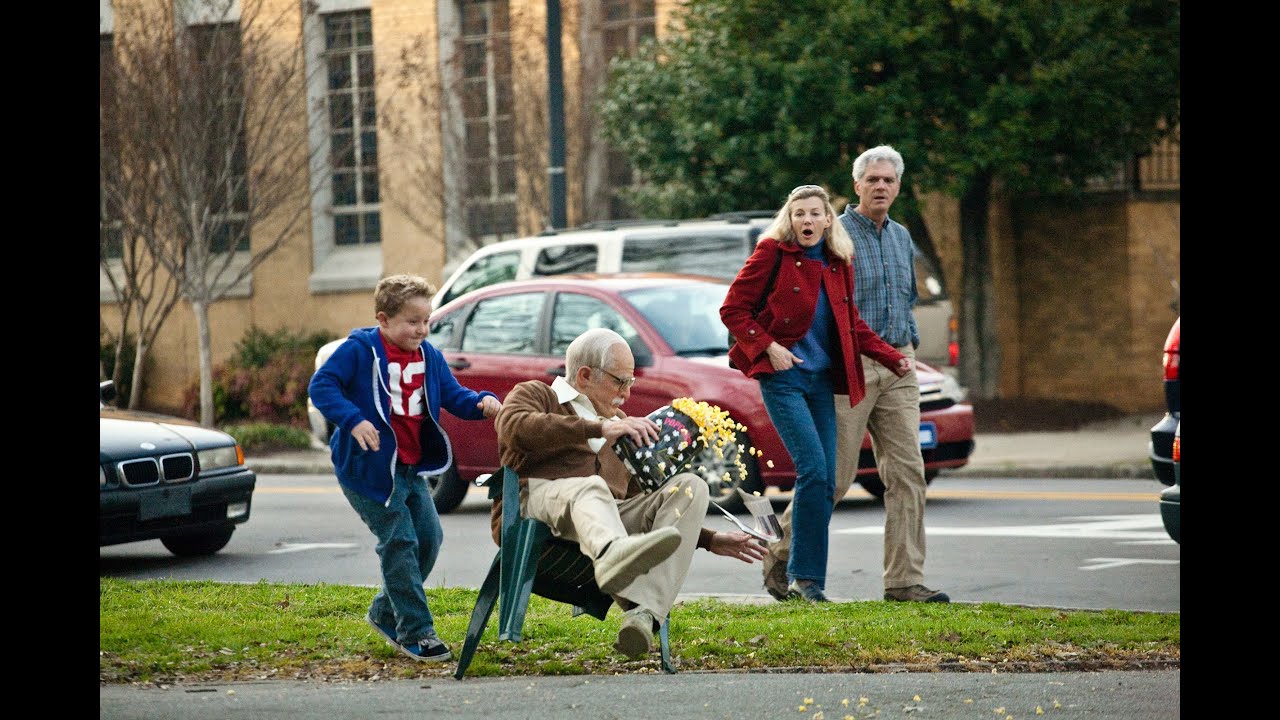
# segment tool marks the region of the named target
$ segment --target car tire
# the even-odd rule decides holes
[[[465,497],[468,489],[467,484],[461,480],[456,470],[456,465],[452,465],[445,473],[428,477],[429,487],[437,513],[442,515],[451,512],[459,506]]]
[[[885,487],[878,475],[869,475],[865,476],[861,476],[856,479],[858,483],[866,492],[879,499],[883,499],[885,491]],[[938,470],[925,470],[925,480],[927,486],[938,476]]]
[[[739,513],[745,511],[745,503],[736,491],[739,487],[746,493],[763,493],[764,488],[755,459],[749,454],[742,458],[745,474],[738,468],[735,460],[740,454],[737,445],[732,445],[724,451],[724,458],[717,457],[713,449],[705,449],[701,458],[694,461],[694,471],[698,472],[697,467],[706,467],[705,471],[700,472],[708,484],[711,502],[732,513]],[[726,471],[730,474],[730,482],[726,483],[723,478]]]
[[[162,544],[172,553],[181,557],[194,557],[211,555],[217,552],[227,545],[234,531],[234,525],[198,534],[192,534],[174,535],[161,538]]]

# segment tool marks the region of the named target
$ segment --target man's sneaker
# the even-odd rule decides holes
[[[776,558],[771,554],[767,554],[763,562],[763,586],[774,599],[781,601],[786,600],[788,596],[787,563]]]
[[[681,535],[678,529],[672,526],[666,526],[641,534],[631,535],[613,540],[605,551],[594,563],[595,579],[600,590],[607,594],[618,593],[635,579],[666,559],[677,550],[681,542]]]
[[[923,585],[917,584],[911,586],[899,588],[887,588],[884,593],[884,599],[892,601],[929,602],[937,602],[946,603],[951,601],[946,593],[930,589]]]
[[[656,621],[651,611],[638,607],[625,612],[614,649],[633,659],[645,656],[651,651],[653,640],[653,627]]]
[[[402,653],[416,660],[422,661],[439,662],[451,660],[451,650],[437,636],[433,635],[417,642],[399,646]]]
[[[788,588],[788,598],[797,598],[816,603],[823,602],[830,602],[821,589],[813,581],[793,581]]]
[[[365,618],[368,623],[372,627],[390,643],[398,648],[400,647],[396,639],[396,628],[394,622],[389,624],[381,624],[377,622],[372,618],[371,614],[367,614]]]

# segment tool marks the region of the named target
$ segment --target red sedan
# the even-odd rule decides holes
[[[718,314],[729,284],[725,280],[693,275],[647,273],[639,274],[567,275],[490,285],[455,299],[432,314],[429,342],[442,351],[460,384],[475,390],[490,390],[502,398],[519,382],[536,378],[548,383],[565,372],[564,353],[569,343],[588,328],[609,327],[628,340],[636,360],[635,383],[623,411],[641,416],[682,396],[720,407],[748,429],[744,446],[756,448],[758,456],[732,446],[721,459],[708,450],[694,467],[703,467],[715,501],[730,510],[742,509],[734,487],[763,492],[769,486],[788,492],[795,483],[794,467],[768,417],[757,383],[728,366],[727,333]],[[965,403],[954,379],[918,362],[921,391],[921,439],[928,479],[932,480],[941,468],[965,466],[974,447],[973,407]],[[497,441],[493,423],[464,422],[442,412],[442,424],[452,440],[456,467],[439,480],[433,491],[440,512],[448,512],[460,502],[469,482],[498,468]],[[869,436],[865,437],[857,481],[873,495],[882,496],[884,489],[875,471]],[[747,472],[742,476],[734,457],[739,456]]]

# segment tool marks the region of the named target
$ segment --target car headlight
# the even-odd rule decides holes
[[[198,451],[198,457],[201,469],[206,471],[240,465],[244,464],[244,454],[238,442],[236,445]]]
[[[104,467],[100,466],[100,488],[104,487],[107,483]]]
[[[941,381],[934,382],[922,383],[920,387],[921,396],[931,393],[936,392],[942,397],[950,399],[955,403],[959,403],[964,401],[967,395],[967,391],[961,387],[956,379],[949,375],[943,373]]]

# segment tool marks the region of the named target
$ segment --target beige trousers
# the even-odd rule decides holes
[[[924,518],[927,487],[919,441],[919,386],[915,370],[900,379],[877,361],[863,356],[861,360],[866,380],[866,396],[856,406],[850,407],[847,395],[835,395],[838,438],[835,499],[837,503],[854,483],[863,436],[870,431],[878,473],[884,486],[885,525],[883,582],[886,589],[923,584],[926,545]],[[786,562],[789,555],[791,508],[790,503],[780,518],[784,533],[780,541],[771,545],[769,550],[777,562]],[[908,344],[896,349],[914,359],[914,349]]]
[[[608,544],[615,539],[671,525],[679,529],[683,540],[676,552],[614,595],[651,611],[660,623],[665,621],[686,578],[710,499],[706,482],[696,474],[682,473],[673,477],[657,490],[619,501],[614,498],[603,478],[597,475],[554,479],[529,478],[528,491],[521,496],[522,514],[547,524],[555,536],[578,543],[586,555],[594,561]]]

